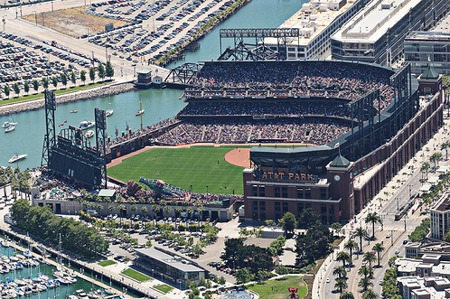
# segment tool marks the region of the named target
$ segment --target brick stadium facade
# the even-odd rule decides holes
[[[370,143],[366,150],[354,149],[360,144],[366,144],[371,134],[350,135],[344,136],[327,145],[301,148],[285,148],[253,147],[250,152],[251,168],[243,170],[245,220],[254,220],[261,221],[269,219],[276,220],[282,217],[287,210],[298,216],[304,208],[312,208],[321,216],[324,223],[330,224],[336,221],[345,221],[350,219],[372,200],[376,195],[437,131],[443,124],[443,99],[441,79],[436,73],[428,70],[418,80],[411,76],[410,71],[405,72],[406,80],[399,81],[396,92],[399,100],[391,103],[388,115],[383,119],[375,115],[372,130],[381,137]],[[429,94],[421,99],[419,103],[419,95]],[[414,109],[413,113],[407,114],[408,109]],[[401,101],[400,96],[407,94]]]

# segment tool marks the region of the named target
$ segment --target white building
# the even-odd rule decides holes
[[[278,51],[281,57],[285,57],[288,60],[300,60],[324,58],[330,55],[330,36],[344,24],[349,19],[359,11],[369,0],[311,0],[310,2],[303,4],[302,8],[281,25],[279,28],[298,28],[300,32],[300,38],[289,38],[286,42],[286,46],[278,44],[276,38],[265,38],[264,44],[274,50]]]
[[[390,66],[395,61],[403,55],[403,42],[409,32],[419,30],[427,30],[436,25],[437,21],[443,17],[450,7],[450,1],[446,0],[373,0],[366,6],[331,37],[331,50],[333,59],[353,60],[376,63]]]
[[[431,237],[437,239],[442,239],[445,234],[448,230],[450,223],[450,193],[444,193],[438,201],[431,207],[430,212],[430,225]]]

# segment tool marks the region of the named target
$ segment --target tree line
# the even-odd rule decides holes
[[[78,78],[77,74],[72,70],[70,74],[64,72],[58,75],[60,76],[45,77],[40,80],[35,79],[31,82],[25,81],[23,85],[23,91],[28,95],[31,88],[37,93],[40,85],[45,89],[49,89],[50,83],[56,89],[60,81],[65,89],[69,81],[75,86],[77,82]],[[85,84],[88,75],[93,84],[97,76],[103,81],[107,76],[111,79],[114,75],[114,70],[109,60],[105,65],[99,64],[97,68],[91,67],[88,74],[84,69],[79,72],[79,79]],[[11,86],[6,83],[3,87],[3,92],[8,99],[13,90],[17,97],[21,91],[21,87],[17,81]]]
[[[41,207],[37,206],[31,206],[27,200],[23,199],[16,200],[11,208],[11,212],[12,220],[15,221],[17,227],[53,245],[57,245],[61,237],[62,249],[70,251],[84,258],[89,259],[95,258],[99,252],[103,252],[108,249],[109,243],[99,233],[95,228],[89,227],[83,223],[70,218],[61,218],[55,215],[48,206]]]

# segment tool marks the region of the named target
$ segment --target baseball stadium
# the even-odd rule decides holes
[[[184,91],[183,98],[188,104],[176,116],[135,132],[129,132],[113,140],[107,140],[104,152],[109,165],[108,172],[110,179],[117,181],[137,180],[168,200],[201,201],[203,207],[214,206],[237,208],[237,204],[243,204],[240,210],[243,219],[256,220],[279,219],[287,210],[297,215],[305,208],[312,208],[321,215],[324,223],[349,220],[374,197],[443,124],[443,105],[441,91],[441,79],[431,68],[416,79],[411,73],[409,65],[397,70],[378,65],[343,61],[210,61],[203,64]],[[202,217],[215,217],[204,208]],[[228,219],[216,211],[214,215],[222,219]]]

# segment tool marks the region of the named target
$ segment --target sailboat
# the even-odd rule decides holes
[[[135,115],[138,116],[142,115],[144,113],[144,109],[142,107],[142,101],[141,98],[139,104],[140,102],[140,108],[136,113]]]

